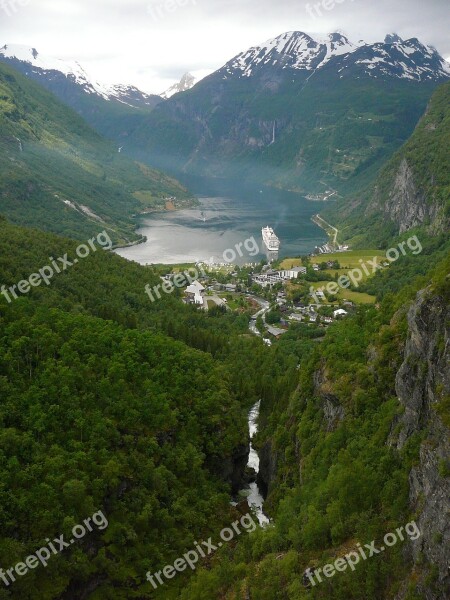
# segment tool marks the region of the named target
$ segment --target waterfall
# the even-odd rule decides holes
[[[247,466],[253,469],[258,475],[260,466],[259,456],[258,455],[252,444],[252,439],[258,430],[257,422],[259,415],[261,401],[258,401],[251,409],[248,416],[249,431],[250,437],[250,451]],[[247,500],[250,507],[254,510],[260,524],[262,526],[266,525],[270,522],[268,517],[264,513],[263,509],[264,499],[258,486],[256,481],[249,484],[247,489],[244,490],[247,495]]]

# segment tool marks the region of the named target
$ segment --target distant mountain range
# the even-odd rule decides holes
[[[118,150],[116,145],[103,139],[78,115],[41,86],[25,77],[9,66],[0,62],[0,213],[15,224],[31,226],[78,239],[87,239],[104,227],[116,243],[136,242],[140,236],[136,234],[133,215],[151,208],[165,208],[165,198],[176,196],[179,203],[189,201],[190,195],[178,182],[142,164],[137,163]]]
[[[291,30],[239,54],[215,72],[198,82],[189,72],[160,96],[148,95],[133,87],[120,85],[106,87],[91,79],[79,64],[44,58],[34,49],[7,45],[0,49],[0,59],[42,84],[79,113],[100,133],[116,141],[128,153],[144,162],[175,172],[181,171],[210,176],[250,178],[284,188],[305,192],[320,192],[331,186],[343,193],[363,188],[374,177],[381,166],[409,138],[437,85],[450,79],[450,66],[433,47],[424,45],[416,38],[404,40],[394,33],[377,43],[353,42],[340,32],[334,32],[319,40],[303,32]]]
[[[257,76],[271,69],[276,71],[313,73],[327,66],[339,74],[339,78],[367,75],[371,77],[386,77],[403,78],[418,81],[432,80],[437,81],[450,77],[450,67],[433,47],[423,45],[417,38],[403,40],[396,34],[387,35],[383,43],[367,44],[362,41],[351,43],[346,36],[337,32],[329,34],[325,39],[316,40],[303,32],[292,31],[269,40],[260,46],[254,47],[240,54],[227,63],[218,73],[224,78],[245,76],[246,77]]]
[[[153,108],[162,100],[159,96],[147,94],[133,86],[125,85],[107,86],[98,82],[88,74],[78,62],[67,62],[62,60],[41,55],[36,49],[24,46],[7,44],[0,49],[0,61],[8,64],[31,79],[38,82],[81,115],[102,134],[112,138],[122,140],[127,134],[139,121],[140,117],[150,113]]]
[[[94,96],[113,103],[119,103],[135,108],[152,108],[161,100],[159,96],[146,94],[134,86],[122,85],[107,86],[98,82],[90,76],[77,61],[67,62],[60,59],[41,55],[36,49],[20,45],[5,45],[0,50],[0,60],[8,63],[29,77],[39,82],[49,89],[54,88],[55,93],[60,90],[63,85],[66,89],[65,94],[68,96],[80,90],[85,94]]]
[[[285,33],[237,55],[186,93],[177,95],[158,105],[128,137],[127,146],[138,156],[164,168],[211,176],[250,178],[284,188],[306,192],[321,192],[331,186],[341,191],[360,189],[373,177],[381,166],[410,136],[435,88],[450,78],[450,66],[433,47],[425,46],[416,37],[405,41],[393,33],[376,44],[354,43],[337,31],[322,39],[315,39],[303,32],[294,31]]]

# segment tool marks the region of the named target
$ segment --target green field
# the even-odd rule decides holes
[[[299,258],[286,258],[280,263],[280,267],[279,267],[281,270],[295,267],[303,265],[302,264],[302,260]]]
[[[363,249],[361,250],[353,250],[346,252],[340,252],[329,254],[322,254],[311,258],[311,262],[314,264],[319,264],[323,262],[334,261],[339,261],[342,267],[348,269],[354,268],[360,266],[360,260],[367,262],[377,257],[379,262],[386,258],[382,251],[375,249]]]
[[[311,264],[319,264],[323,262],[333,261],[337,261],[341,264],[341,269],[328,269],[321,272],[334,277],[337,273],[339,277],[341,276],[347,276],[349,271],[356,268],[361,268],[362,275],[361,284],[371,276],[373,270],[372,261],[377,257],[377,264],[381,264],[385,261],[385,257],[380,250],[370,249],[364,250],[356,250],[326,254],[311,257]],[[346,300],[352,301],[358,304],[367,304],[375,302],[375,296],[347,289],[340,288],[337,296],[339,301]],[[302,265],[302,258],[288,258],[283,260],[280,265],[280,269],[286,269]],[[324,281],[310,283],[315,289],[324,288],[330,282]],[[371,275],[367,275],[362,267],[364,263]]]
[[[370,304],[375,303],[376,297],[366,293],[358,292],[347,289],[340,288],[337,294],[338,301],[348,300],[353,302],[356,304]],[[314,289],[325,288],[329,282],[327,281],[320,282],[314,282],[310,284]],[[345,272],[341,273],[345,275]]]
[[[311,258],[311,264],[319,264],[323,262],[334,261],[339,261],[341,269],[328,269],[321,272],[334,277],[337,273],[339,277],[341,276],[347,276],[349,271],[356,268],[361,268],[362,276],[360,284],[367,280],[371,276],[373,269],[371,262],[377,257],[377,265],[382,264],[385,260],[385,256],[378,250],[372,250],[355,250],[347,252],[342,252],[318,255]],[[351,300],[357,303],[371,303],[375,301],[375,297],[364,293],[354,292],[347,289],[341,289],[338,295],[339,299],[346,299]],[[280,266],[281,269],[286,269],[302,265],[302,260],[299,258],[288,258],[283,260]],[[329,282],[313,282],[312,284],[316,289],[326,285]],[[368,276],[361,265],[365,264],[370,274]]]
[[[339,252],[314,256],[310,259],[312,264],[319,264],[323,262],[334,261],[339,261],[342,267],[348,269],[354,268],[360,266],[360,260],[367,262],[377,257],[379,262],[386,257],[385,256],[382,251],[375,249],[360,249],[346,252]],[[286,269],[302,265],[302,258],[285,258],[280,265],[280,269]]]

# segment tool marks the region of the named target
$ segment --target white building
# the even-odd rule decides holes
[[[304,320],[304,319],[303,315],[295,313],[294,313],[289,316],[289,319],[293,321],[300,322]]]
[[[307,271],[306,267],[302,267],[300,266],[298,267],[294,267],[290,269],[282,270],[279,273],[279,274],[281,278],[290,280],[291,279],[297,279],[299,275],[304,275]]]
[[[185,290],[185,295],[188,302],[193,303],[197,305],[203,305],[204,301],[203,294],[205,289],[203,285],[198,281],[194,281],[193,283],[188,286]]]

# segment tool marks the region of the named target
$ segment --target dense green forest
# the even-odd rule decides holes
[[[187,600],[250,597],[265,600],[302,597],[340,599],[386,598],[408,572],[401,547],[311,591],[302,584],[302,571],[348,551],[353,540],[369,541],[411,518],[408,506],[408,472],[417,458],[422,436],[414,436],[400,453],[385,442],[400,411],[393,384],[407,333],[406,310],[418,289],[431,284],[430,293],[449,300],[448,247],[429,239],[415,273],[407,258],[392,265],[388,281],[385,271],[375,276],[370,284],[379,289],[380,307],[360,307],[356,315],[331,327],[321,344],[307,326],[298,326],[271,349],[248,333],[248,315],[203,315],[168,294],[158,302],[149,303],[143,286],[157,283],[157,273],[102,250],[12,303],[0,298],[0,345],[2,512],[4,525],[0,547],[0,564],[8,568],[44,544],[46,538],[63,533],[100,508],[110,521],[107,529],[89,535],[43,568],[34,571],[0,592],[3,598],[82,598],[81,591],[93,586],[89,598],[182,598]],[[255,400],[262,398],[261,429],[256,442],[260,450],[268,445],[277,459],[276,479],[270,482],[266,510],[274,519],[274,525],[239,539],[217,553],[188,583],[185,572],[155,591],[145,579],[145,573],[162,568],[192,547],[195,540],[209,538],[237,517],[230,505],[231,483],[227,466],[247,439],[246,412]],[[51,256],[72,255],[77,243],[49,234],[15,226],[0,220],[0,281],[9,286],[39,269]],[[324,426],[323,394],[344,408],[345,418],[330,429]]]
[[[99,223],[107,228],[116,243],[138,240],[132,215],[147,209],[164,207],[164,197],[175,196],[180,203],[192,202],[189,192],[175,180],[155,170],[126,158],[116,146],[100,137],[73,111],[40,86],[4,64],[0,64],[0,212],[17,224],[36,227],[78,239],[86,239],[98,232]]]
[[[448,244],[444,257],[435,254],[425,276],[409,274],[408,283],[399,282],[396,293],[382,293],[383,300],[378,308],[361,306],[355,316],[333,325],[320,345],[302,361],[297,389],[287,401],[263,402],[258,447],[268,449],[276,461],[276,474],[270,482],[266,510],[274,517],[274,525],[238,542],[236,548],[223,551],[214,568],[201,571],[180,597],[184,600],[251,598],[261,600],[308,598],[334,600],[371,600],[391,598],[405,585],[407,600],[420,600],[426,597],[416,591],[416,582],[423,577],[437,598],[444,598],[436,585],[438,576],[436,568],[424,559],[411,575],[412,566],[402,544],[389,548],[389,552],[361,563],[355,571],[348,570],[314,587],[304,585],[303,576],[306,569],[327,564],[355,549],[356,545],[382,539],[383,535],[410,521],[415,516],[409,504],[409,472],[418,464],[420,447],[429,434],[425,429],[413,434],[400,452],[394,446],[401,427],[394,428],[404,410],[396,396],[396,375],[403,360],[403,352],[408,333],[407,312],[418,290],[426,285],[428,297],[437,299],[442,309],[450,303],[449,269],[450,257]],[[448,424],[450,418],[448,398],[444,389],[439,388],[435,410]],[[372,285],[385,289],[384,273],[374,277]],[[392,267],[392,278],[403,277],[403,264]],[[444,339],[434,360],[441,360],[445,352]],[[435,543],[444,543],[441,530],[435,530]],[[448,476],[448,468],[443,465],[442,476]]]
[[[164,190],[178,190],[177,184],[122,158],[70,111],[32,83],[0,65],[0,213],[0,315],[0,567],[0,600],[295,600],[424,600],[445,598],[442,556],[448,550],[446,533],[428,503],[445,512],[449,467],[444,451],[450,422],[447,368],[450,246],[445,218],[436,227],[426,220],[398,234],[398,228],[385,223],[372,234],[385,247],[417,234],[423,250],[417,255],[403,256],[359,287],[377,298],[374,305],[361,306],[325,330],[314,325],[296,324],[270,348],[249,332],[249,312],[202,311],[182,303],[179,290],[151,303],[144,289],[160,283],[160,269],[137,265],[102,248],[11,302],[4,292],[59,257],[74,258],[78,242],[111,226],[118,240],[132,235],[128,213],[136,209],[133,192],[151,189],[157,176]],[[200,541],[212,539],[249,509],[244,503],[230,503],[241,484],[248,451],[248,410],[261,399],[259,431],[253,443],[261,455],[260,487],[268,489],[264,507],[272,523],[228,543],[200,563],[196,572],[184,571],[155,590],[145,575],[164,569]],[[406,152],[425,198],[442,208],[448,199],[447,156],[448,86],[440,88],[416,133],[385,173],[391,176]],[[304,578],[305,570],[334,562],[360,544],[383,540],[383,536],[429,511],[419,552],[401,544],[313,587]],[[8,585],[1,574],[63,533],[69,539],[73,527],[101,510],[109,525],[95,530]],[[60,213],[62,199],[85,202],[105,221],[76,217],[68,205]],[[355,237],[364,233],[351,219],[342,222]],[[436,132],[428,147],[432,160],[423,151],[421,137]],[[431,481],[440,494],[422,492]]]
[[[109,526],[55,559],[47,569],[37,570],[0,593],[0,598],[82,598],[81,590],[93,584],[92,598],[167,597],[164,588],[155,595],[144,574],[162,567],[187,550],[195,539],[205,539],[233,521],[231,474],[236,453],[245,452],[248,438],[246,416],[250,405],[261,397],[272,403],[287,399],[296,386],[298,359],[311,351],[314,341],[295,335],[273,350],[248,333],[248,315],[202,315],[169,295],[151,304],[143,287],[158,282],[155,272],[102,250],[53,278],[50,285],[37,287],[13,302],[0,297],[0,375],[2,432],[0,446],[2,477],[1,509],[4,524],[0,546],[0,565],[11,566],[41,546],[46,538],[65,532],[98,509],[108,516]],[[74,255],[77,242],[13,225],[0,219],[0,282],[8,287],[41,268],[50,256]],[[183,576],[173,583],[173,598],[185,584]]]

